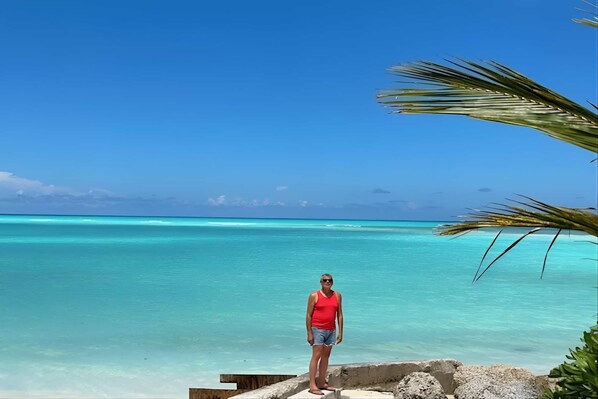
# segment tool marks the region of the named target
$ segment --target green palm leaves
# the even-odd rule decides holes
[[[591,19],[583,18],[585,19],[574,19],[575,22],[593,27],[598,27],[598,20],[597,18]]]
[[[522,206],[508,205],[500,205],[494,210],[479,210],[469,215],[469,220],[461,223],[444,226],[440,231],[440,235],[453,235],[465,233],[477,229],[491,227],[522,227],[549,228],[582,231],[594,236],[598,236],[598,216],[593,208],[584,209],[553,206],[527,197],[528,202],[512,201]]]
[[[401,113],[414,114],[419,113],[464,115],[479,119],[530,127],[541,131],[552,137],[562,140],[594,152],[598,150],[598,117],[590,110],[537,83],[523,75],[501,64],[491,61],[485,64],[464,60],[448,61],[454,67],[423,61],[391,68],[392,73],[415,80],[414,84],[420,84],[426,87],[393,89],[382,92],[378,97],[381,104],[392,108]]]
[[[474,118],[534,128],[550,136],[598,154],[598,118],[595,112],[598,108],[593,104],[594,110],[590,110],[539,84],[519,73],[497,62],[478,63],[459,59],[446,65],[423,61],[391,68],[392,73],[410,79],[413,86],[385,91],[378,95],[380,103],[400,113],[447,114],[464,115]],[[460,223],[442,226],[438,232],[442,235],[458,235],[484,228],[500,228],[484,254],[472,282],[478,280],[503,256],[527,237],[545,228],[557,229],[554,237],[547,249],[542,268],[543,275],[548,255],[562,230],[577,230],[598,238],[598,216],[595,208],[581,209],[552,205],[524,196],[522,201],[513,201],[512,205],[499,205],[489,210],[478,210],[468,215],[466,220]],[[547,398],[597,397],[596,390],[598,384],[596,363],[598,343],[597,336],[598,326],[594,326],[588,333],[584,333],[585,347],[571,352],[570,363],[564,363],[553,371],[554,376],[562,378],[555,393],[549,389],[545,393]],[[525,227],[531,229],[513,242],[482,269],[486,257],[506,227]],[[589,26],[598,27],[598,18],[575,21]]]
[[[596,12],[594,12],[593,18],[573,19],[573,21],[582,24],[593,27],[598,28],[598,16]],[[592,6],[598,10],[598,5],[596,5],[586,1],[583,1],[586,3],[591,6]],[[589,12],[587,13],[591,13],[593,12]]]
[[[379,102],[397,113],[414,114],[450,114],[467,116],[478,119],[528,127],[541,131],[549,136],[572,144],[598,154],[598,117],[594,111],[598,108],[592,104],[594,110],[590,110],[539,84],[518,72],[495,61],[480,63],[462,59],[453,61],[447,60],[448,65],[422,61],[396,66],[390,69],[393,74],[409,79],[408,86],[384,91],[378,94]],[[439,230],[440,235],[456,235],[487,227],[527,227],[532,229],[513,243],[480,272],[484,259],[500,235],[500,230],[484,255],[474,279],[474,283],[499,259],[526,237],[544,228],[557,229],[557,233],[547,250],[542,272],[546,263],[546,258],[561,230],[578,230],[598,237],[598,216],[594,208],[580,209],[550,205],[524,196],[525,201],[514,201],[514,205],[500,205],[492,210],[475,212],[467,216],[464,222],[443,226]],[[583,19],[576,22],[598,27],[598,20]]]
[[[499,231],[483,256],[472,282],[477,281],[501,258],[526,237],[546,228],[558,229],[547,250],[542,267],[541,278],[544,273],[548,255],[560,233],[563,229],[581,231],[598,237],[598,216],[594,208],[582,209],[553,206],[524,196],[529,202],[512,201],[523,206],[509,205],[500,205],[494,210],[478,210],[468,216],[469,220],[456,224],[442,226],[438,233],[442,235],[453,235],[464,234],[477,229],[487,228],[526,227],[531,229],[516,240],[493,260],[482,270],[482,266],[486,257],[496,242],[503,230]]]

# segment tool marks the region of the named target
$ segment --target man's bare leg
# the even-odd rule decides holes
[[[318,369],[318,386],[320,389],[326,387],[327,385],[326,381],[328,365],[329,363],[329,359],[331,354],[332,346],[323,345],[323,349],[322,351]]]
[[[322,366],[321,361],[323,352],[326,346],[324,345],[313,345],[312,348],[312,357],[310,362],[309,369],[310,390],[315,391],[319,390],[316,380],[316,375],[318,371],[318,365],[321,369]]]

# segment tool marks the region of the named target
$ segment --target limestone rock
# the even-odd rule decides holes
[[[458,368],[454,376],[457,387],[454,393],[455,399],[542,399],[543,390],[538,381],[537,377],[527,370],[520,368],[515,368],[502,365],[489,366],[465,365]]]
[[[439,381],[428,373],[422,372],[413,372],[403,378],[398,384],[394,390],[394,399],[447,399],[446,395],[444,395],[442,387]]]

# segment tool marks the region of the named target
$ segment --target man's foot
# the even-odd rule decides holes
[[[317,389],[309,389],[308,392],[315,395],[324,395],[324,394],[321,390]]]
[[[327,384],[323,387],[320,387],[321,390],[334,391],[335,391],[339,388],[336,388]]]

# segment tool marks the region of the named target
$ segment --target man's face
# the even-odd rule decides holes
[[[332,276],[328,275],[324,275],[323,277],[322,275],[320,282],[323,288],[330,288],[333,284],[333,280]]]

